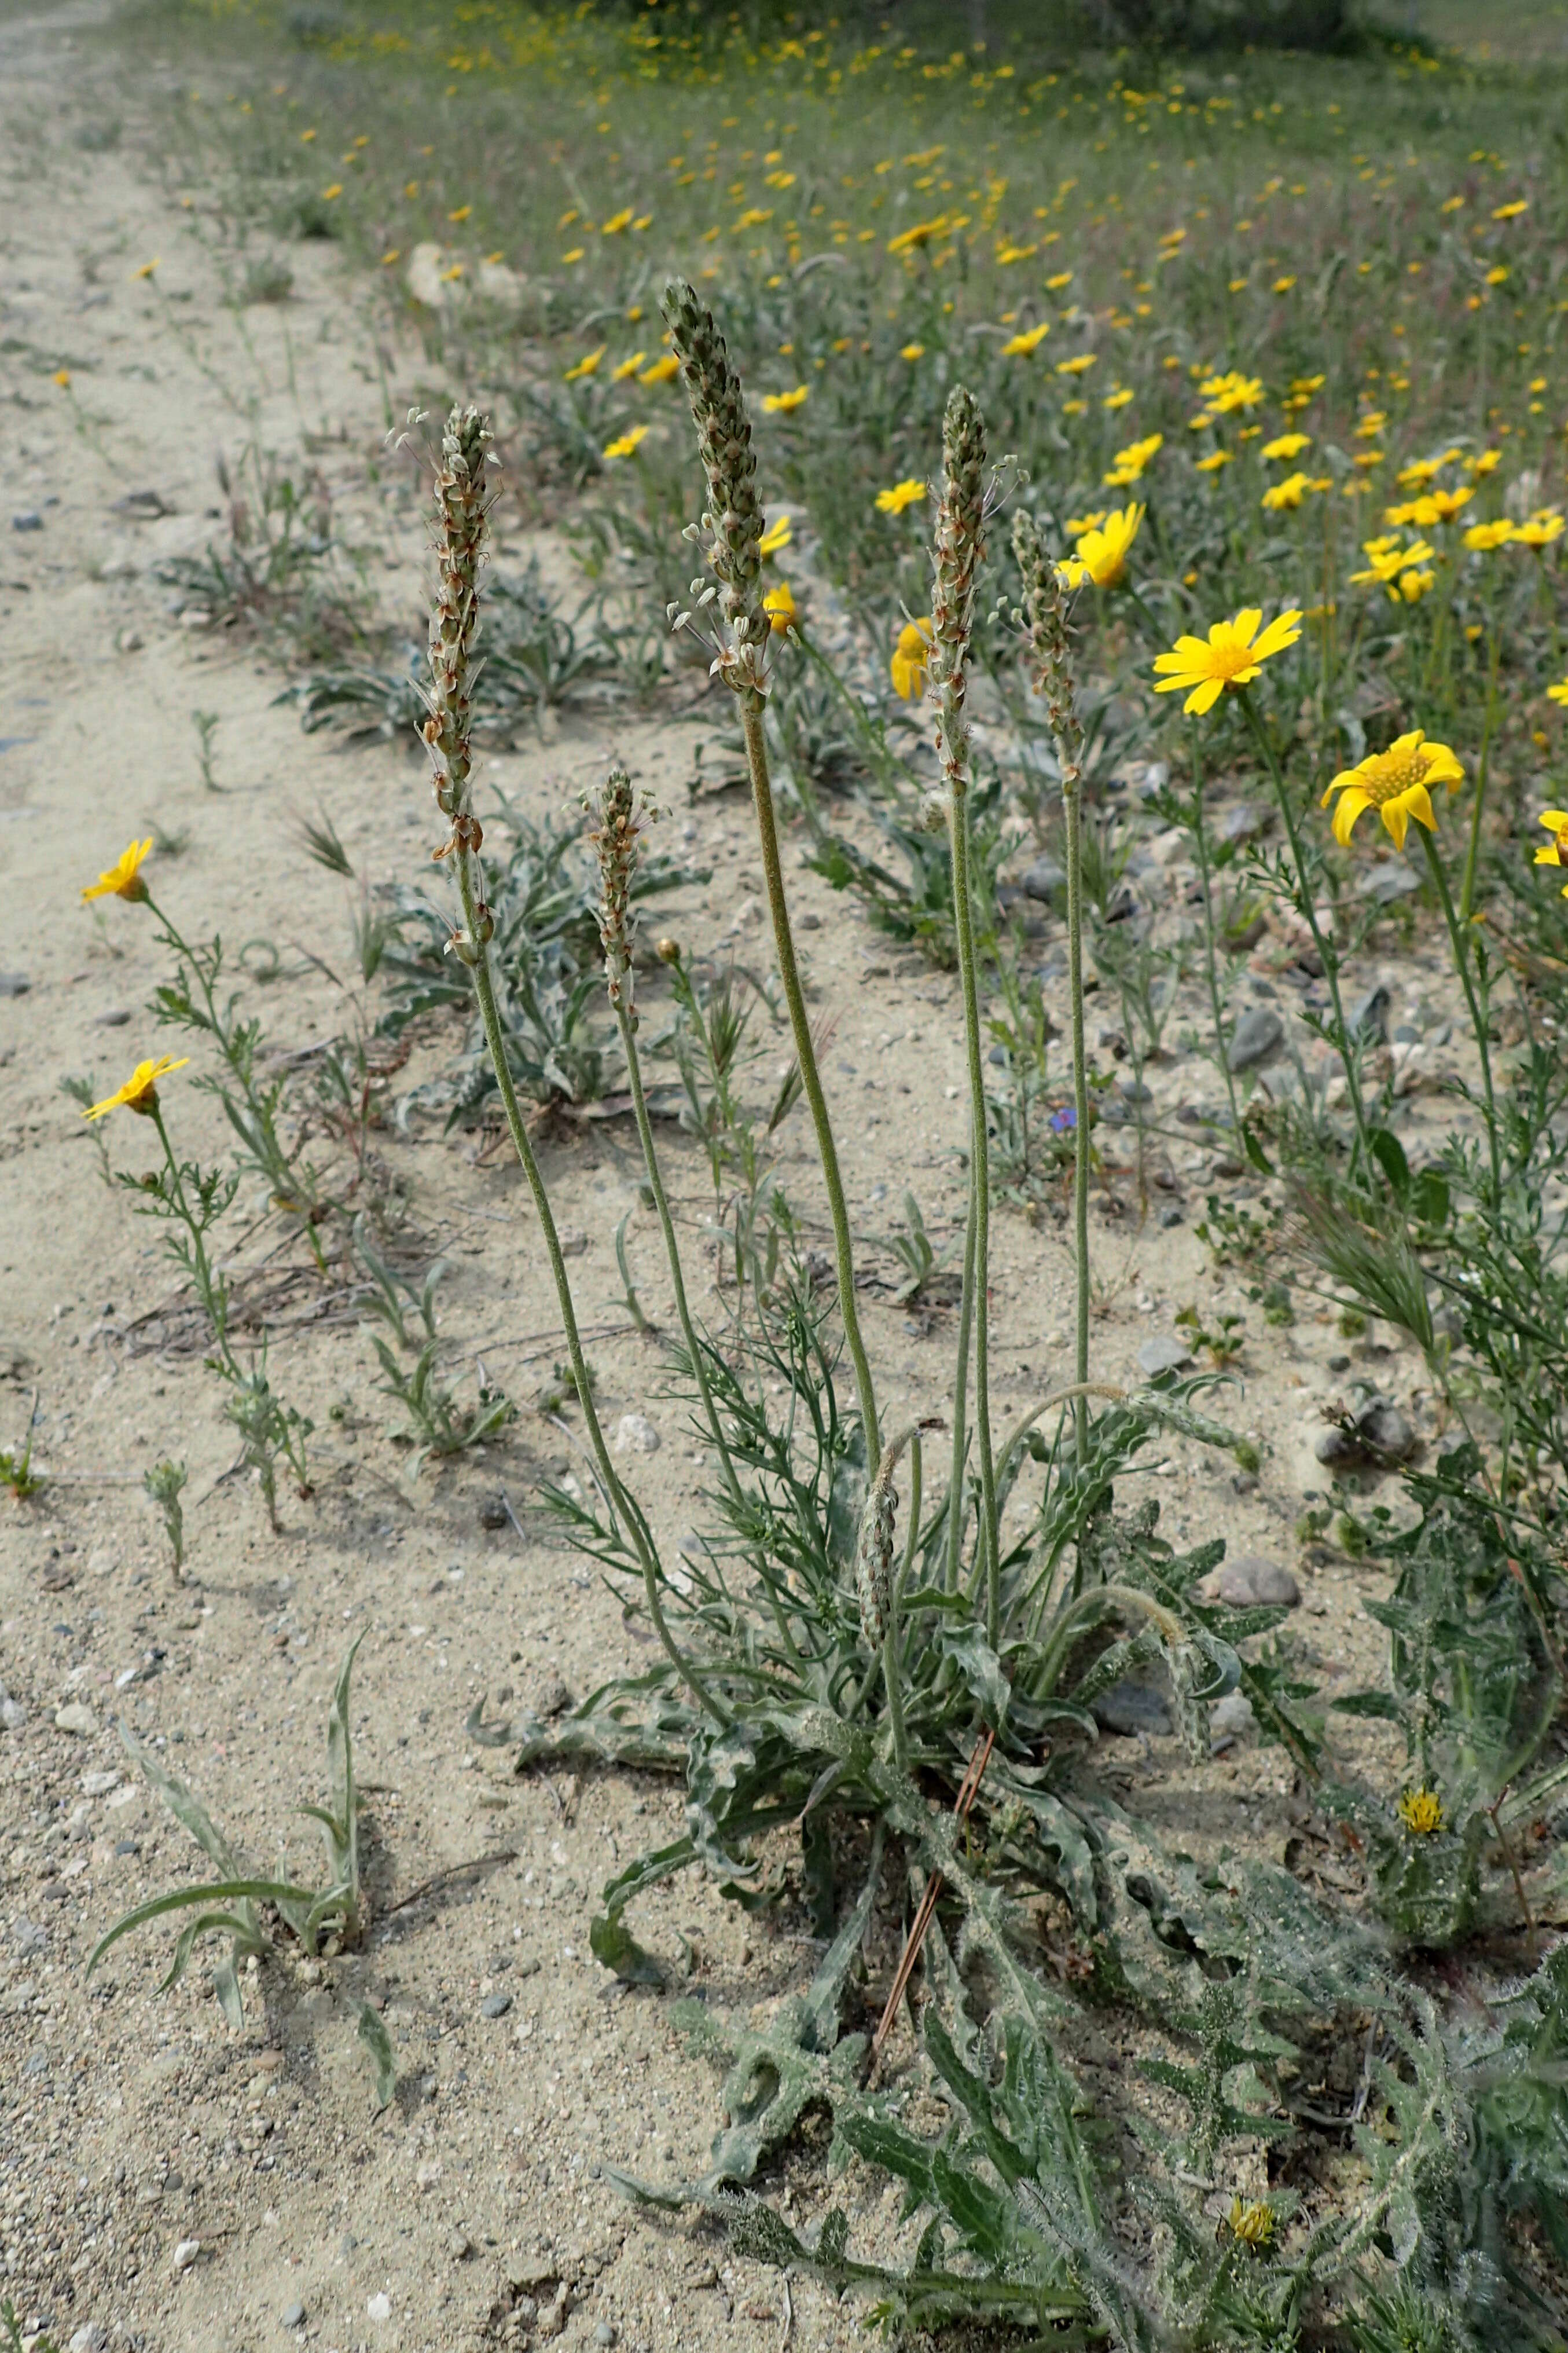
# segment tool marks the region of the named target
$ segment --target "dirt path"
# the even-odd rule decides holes
[[[323,805],[372,881],[416,873],[436,838],[420,765],[395,746],[327,753],[277,701],[279,677],[155,575],[220,532],[219,452],[236,479],[247,443],[320,474],[388,610],[418,612],[425,533],[410,476],[373,468],[387,422],[418,385],[413,339],[382,375],[331,245],[292,245],[293,300],[237,311],[224,298],[238,263],[205,195],[157,161],[94,8],[16,20],[0,31],[11,138],[5,232],[0,605],[9,656],[0,762],[0,839],[9,883],[0,987],[0,1443],[19,1440],[35,1389],[42,1494],[0,1514],[0,2290],[63,2346],[238,2353],[297,2329],[325,2346],[476,2346],[486,2338],[690,2348],[779,2341],[781,2284],[702,2235],[641,2223],[596,2175],[602,2159],[666,2179],[701,2170],[716,2103],[650,1994],[608,1984],[586,1947],[597,1886],[612,1869],[679,1830],[676,1797],[652,1781],[510,1774],[507,1756],[465,1743],[464,1715],[481,1692],[579,1693],[642,1654],[611,1600],[572,1556],[518,1535],[497,1497],[521,1504],[557,1435],[528,1414],[500,1449],[411,1482],[356,1318],[337,1310],[275,1348],[273,1377],[315,1420],[319,1487],[271,1533],[258,1493],[230,1477],[234,1438],[195,1350],[145,1345],[134,1324],[174,1288],[154,1230],[101,1181],[91,1136],[58,1082],[76,1072],[103,1093],[169,1039],[142,1008],[167,966],[143,908],[81,905],[80,885],[153,825],[189,843],[149,870],[176,922],[253,948],[246,990],[276,1044],[304,1050],[344,1023],[345,891],[299,849],[289,813]],[[155,1927],[82,1981],[91,1943],[124,1908],[189,1872],[195,1851],[128,1768],[114,1717],[162,1748],[254,1862],[315,1862],[294,1805],[321,1796],[326,1706],[340,1654],[357,1633],[356,1722],[374,1926],[364,1954],[265,1974],[231,2035],[201,1981],[156,1996],[173,1936]],[[1186,1300],[1248,1314],[1246,1396],[1226,1409],[1265,1444],[1261,1482],[1177,1445],[1154,1472],[1172,1534],[1290,1563],[1317,1402],[1342,1388],[1349,1351],[1326,1320],[1270,1333],[1237,1290],[1214,1287],[1191,1228],[1214,1174],[1195,1145],[1155,1198],[1183,1222],[1101,1228],[1098,1369],[1120,1378]],[[962,1056],[955,987],[880,944],[813,877],[800,880],[856,1217],[876,1234],[912,1181],[934,1232],[959,1210]],[[515,1174],[420,1122],[377,1143],[418,1229],[448,1261],[442,1327],[526,1402],[558,1352],[552,1305]],[[610,1235],[638,1193],[627,1127],[545,1136],[608,1419],[645,1412],[662,1442],[637,1469],[662,1537],[692,1526],[703,1472],[659,1383],[657,1349],[625,1328]],[[681,845],[714,871],[659,917],[697,946],[763,951],[756,860],[740,802],[688,803],[691,731],[578,723],[492,771],[531,811],[555,812],[618,750],[661,788]],[[1245,1740],[1194,1774],[1163,1737],[1125,1739],[1121,1782],[1153,1822],[1196,1843],[1247,1838],[1279,1853],[1289,1830],[1285,1765]],[[757,1926],[694,1879],[647,1903],[639,1931],[717,2010],[746,2011],[806,1982],[810,1940]],[[1070,1266],[1058,1226],[1001,1216],[994,1273],[1004,1425],[1066,1372]],[[949,1317],[906,1315],[887,1288],[868,1313],[890,1408],[940,1414],[949,1377]],[[1307,1644],[1329,1672],[1371,1674],[1382,1643],[1342,1564],[1309,1584]],[[170,1453],[189,1463],[190,1585],[174,1588],[142,1472]],[[353,2022],[364,1997],[380,2003],[398,2052],[399,2098],[378,2117]],[[857,2316],[795,2283],[792,2343],[809,2349],[858,2341]],[[179,1077],[165,1093],[183,1150],[224,1153],[219,1107]],[[859,2171],[847,2184],[858,2244],[892,2244],[892,2195]],[[1214,1091],[1213,1073],[1179,1053],[1148,1075],[1163,1113]],[[505,1858],[402,1912],[390,1907],[435,1873],[501,1849]],[[632,1252],[650,1305],[664,1313],[649,1220],[633,1222]],[[809,1204],[811,1163],[799,1115],[784,1134],[784,1173]],[[104,1131],[117,1166],[135,1171],[148,1137],[123,1114]],[[1408,1408],[1414,1364],[1382,1354],[1370,1372]],[[795,2218],[822,2211],[821,2163],[800,2160]],[[214,714],[206,789],[193,713]],[[287,1239],[255,1224],[247,1251]]]

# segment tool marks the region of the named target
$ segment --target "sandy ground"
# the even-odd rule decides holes
[[[35,1391],[42,1493],[0,1516],[0,2292],[60,2344],[238,2353],[299,2331],[325,2347],[477,2347],[488,2334],[662,2348],[779,2342],[782,2284],[700,2232],[639,2221],[596,2176],[604,2158],[665,2178],[700,2171],[717,2119],[711,2084],[667,2026],[663,1997],[607,1983],[586,1947],[599,1883],[679,1820],[673,1790],[629,1777],[522,1776],[463,1736],[473,1700],[583,1691],[647,1651],[582,1565],[511,1524],[560,1436],[528,1411],[496,1447],[411,1480],[358,1318],[295,1279],[271,1362],[276,1383],[316,1420],[314,1494],[284,1493],[282,1535],[231,1469],[234,1440],[200,1357],[134,1322],[175,1293],[156,1231],[101,1181],[91,1137],[58,1082],[82,1072],[103,1092],[171,1039],[143,1009],[164,968],[144,909],[80,904],[79,886],[153,821],[190,845],[151,871],[184,929],[277,944],[279,976],[250,993],[275,1045],[300,1050],[343,1027],[345,996],[307,955],[341,968],[349,944],[344,889],[298,848],[289,812],[322,804],[374,881],[416,873],[437,838],[420,764],[391,744],[343,753],[306,736],[255,650],[184,623],[152,567],[219,530],[214,458],[253,438],[297,462],[306,436],[388,608],[413,618],[422,592],[423,530],[409,475],[370,476],[386,423],[383,392],[331,247],[293,247],[294,300],[242,312],[225,305],[212,224],[142,153],[136,103],[89,17],[57,13],[0,33],[0,78],[31,142],[12,153],[4,236],[0,599],[8,654],[0,777],[5,893],[0,1026],[0,1443],[19,1441]],[[1163,1142],[1149,1219],[1097,1218],[1096,1370],[1118,1379],[1186,1303],[1248,1314],[1243,1388],[1223,1409],[1263,1445],[1261,1478],[1179,1444],[1147,1456],[1171,1535],[1287,1564],[1301,1577],[1300,1651],[1328,1681],[1375,1673],[1384,1639],[1360,1605],[1381,1583],[1331,1557],[1310,1570],[1294,1540],[1321,1405],[1364,1373],[1423,1423],[1417,1359],[1383,1350],[1365,1364],[1302,1296],[1294,1328],[1271,1332],[1192,1233],[1206,1190],[1247,1193],[1200,1143]],[[879,940],[814,877],[796,878],[814,987],[837,1024],[827,1068],[869,1266],[868,1334],[891,1412],[942,1413],[952,1317],[900,1308],[882,1235],[910,1182],[939,1239],[959,1211],[962,1061],[956,986]],[[254,1862],[314,1867],[313,1834],[293,1809],[321,1795],[326,1703],[342,1651],[363,1633],[353,1696],[374,1927],[364,1951],[311,1967],[268,1966],[231,2035],[200,1978],[157,1995],[173,1936],[151,1930],[83,1980],[92,1942],[127,1906],[192,1870],[196,1851],[129,1769],[114,1720],[153,1740]],[[418,1234],[447,1261],[441,1327],[470,1389],[477,1359],[526,1407],[559,1351],[553,1302],[516,1170],[418,1119],[375,1140]],[[610,1235],[637,1193],[629,1122],[542,1134],[608,1421],[645,1412],[662,1443],[635,1469],[661,1538],[695,1525],[702,1460],[661,1388],[658,1345],[626,1329]],[[581,721],[486,771],[539,813],[559,810],[616,750],[661,790],[678,844],[713,870],[658,916],[694,946],[764,955],[755,853],[738,797],[691,804],[692,728]],[[1107,1742],[1112,1788],[1163,1831],[1200,1848],[1227,1838],[1280,1854],[1289,1831],[1288,1767],[1246,1737],[1194,1772],[1163,1738]],[[815,1957],[802,1917],[757,1927],[693,1877],[640,1906],[637,1933],[717,2009],[745,2014],[805,1984]],[[997,1420],[1005,1426],[1067,1371],[1070,1268],[1059,1224],[1000,1213],[994,1230]],[[189,1583],[175,1588],[142,1472],[164,1453],[188,1461]],[[1394,1019],[1434,1033],[1446,1015],[1436,953],[1390,948],[1385,967]],[[1162,1122],[1217,1095],[1214,1071],[1179,1047],[1147,1073]],[[401,2068],[398,2099],[377,2116],[353,2005],[381,2002]],[[795,2282],[792,2342],[814,2349],[855,2341],[856,2313]],[[179,1077],[165,1095],[184,1147],[221,1155],[219,1108]],[[844,2183],[858,2245],[895,2244],[892,2193],[859,2172]],[[1134,866],[1139,888],[1179,898],[1183,846],[1151,839]],[[653,1313],[668,1315],[649,1218],[631,1224],[632,1261]],[[234,1258],[303,1254],[240,1201]],[[797,2221],[825,2211],[820,2158],[803,2155],[783,2178]],[[1294,1025],[1300,987],[1266,941],[1256,989]],[[783,1135],[782,1174],[809,1207],[813,1164],[798,1113]],[[422,389],[414,337],[391,353],[394,411]],[[146,1134],[123,1113],[105,1132],[116,1166],[136,1170]],[[676,1190],[700,1222],[703,1181],[689,1146],[673,1144]],[[433,1874],[500,1850],[500,1860],[396,1911]],[[203,787],[192,712],[213,712],[216,793]],[[111,102],[125,135],[106,153],[78,142]],[[887,1919],[871,1971],[890,1967],[898,1922]],[[439,1067],[427,1039],[397,1086]],[[1411,1131],[1439,1113],[1413,1095]]]

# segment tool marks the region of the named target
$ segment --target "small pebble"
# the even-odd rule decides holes
[[[1145,1342],[1139,1348],[1136,1360],[1140,1370],[1147,1378],[1153,1378],[1163,1373],[1175,1370],[1190,1361],[1191,1350],[1184,1342],[1169,1335],[1158,1335]]]
[[[287,2306],[280,2316],[281,2324],[285,2328],[293,2329],[300,2327],[306,2318],[306,2307],[302,2302],[295,2301]]]
[[[367,2299],[366,2309],[367,2317],[374,2322],[384,2322],[391,2317],[391,2301],[386,2292],[379,2292]]]
[[[1290,1609],[1300,1606],[1301,1596],[1297,1580],[1289,1571],[1265,1557],[1243,1555],[1224,1565],[1214,1582],[1217,1598],[1233,1607],[1281,1606]]]
[[[650,1455],[659,1450],[660,1439],[652,1423],[642,1414],[630,1412],[622,1416],[616,1425],[613,1440],[614,1451],[619,1454],[634,1451]]]
[[[607,2320],[601,2320],[595,2326],[594,2341],[595,2345],[606,2348],[615,2346],[617,2341],[618,2332],[615,2325]]]
[[[177,2274],[187,2270],[195,2263],[201,2253],[201,2242],[194,2238],[179,2241],[174,2251],[173,2264]]]
[[[480,2005],[480,2016],[487,2020],[498,2020],[505,2016],[512,2006],[512,1996],[504,1992],[495,1992],[484,1999]]]
[[[0,997],[18,997],[29,992],[31,986],[30,978],[25,974],[14,972],[0,973]]]
[[[1226,1056],[1227,1068],[1235,1074],[1261,1066],[1277,1053],[1285,1040],[1285,1028],[1281,1017],[1268,1007],[1253,1007],[1238,1019]]]
[[[13,514],[12,529],[19,533],[28,533],[43,531],[44,526],[42,515],[34,510]]]

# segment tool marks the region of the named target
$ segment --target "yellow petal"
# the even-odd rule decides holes
[[[1370,797],[1353,778],[1348,781],[1334,812],[1332,828],[1335,839],[1343,847],[1349,847],[1354,827],[1360,816],[1372,803]]]
[[[1200,681],[1184,705],[1184,714],[1201,714],[1206,712],[1219,697],[1224,682],[1216,678],[1209,678]]]

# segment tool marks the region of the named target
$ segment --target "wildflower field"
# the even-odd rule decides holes
[[[0,2333],[15,2353],[250,2347],[978,2346],[1137,2353],[1544,2353],[1568,2332],[1568,1078],[1566,12],[1559,5],[228,5],[138,0],[0,26],[11,692],[0,776],[13,913],[0,953]]]

